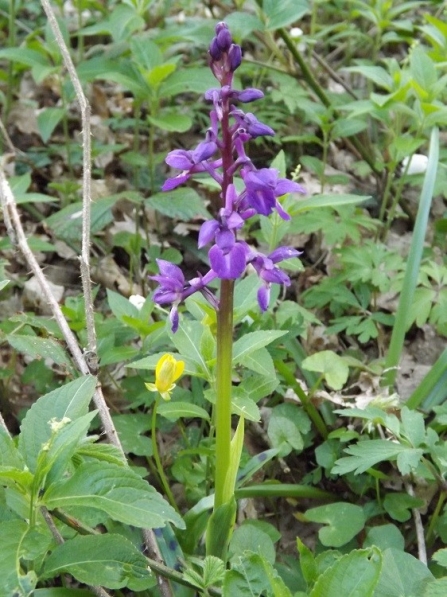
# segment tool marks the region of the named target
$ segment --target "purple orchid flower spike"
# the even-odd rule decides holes
[[[241,277],[250,263],[262,282],[258,294],[258,302],[262,312],[268,308],[271,283],[290,285],[290,277],[276,264],[292,257],[296,257],[301,253],[290,247],[281,247],[266,255],[252,249],[239,237],[246,221],[255,215],[270,216],[275,209],[284,220],[291,219],[279,202],[279,198],[288,193],[305,193],[300,184],[281,177],[275,168],[256,168],[246,153],[245,146],[250,140],[263,136],[274,136],[274,131],[250,112],[245,112],[238,106],[264,98],[263,91],[253,88],[238,90],[233,87],[234,73],[241,63],[242,53],[240,46],[234,43],[226,23],[218,23],[209,48],[210,68],[221,86],[205,91],[205,100],[211,102],[210,125],[204,140],[191,150],[177,149],[170,152],[166,158],[166,164],[181,172],[165,181],[163,191],[171,191],[187,181],[197,173],[207,173],[220,185],[222,205],[214,218],[204,222],[200,229],[198,243],[200,249],[211,244],[208,254],[210,271],[187,282],[180,268],[163,260],[158,260],[160,274],[152,277],[159,285],[153,296],[155,303],[172,305],[170,318],[173,331],[178,328],[178,305],[194,292],[200,291],[215,308],[219,310],[219,302],[208,285],[215,278],[225,281],[234,281]],[[232,178],[239,174],[245,186],[238,193]]]

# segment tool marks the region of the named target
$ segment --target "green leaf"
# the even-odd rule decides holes
[[[402,422],[401,431],[404,436],[410,441],[413,447],[418,448],[425,440],[426,436],[424,418],[422,413],[409,409],[404,405],[401,410],[401,418]]]
[[[14,594],[14,590],[19,587],[20,579],[20,560],[22,543],[29,527],[24,521],[18,520],[13,520],[0,523],[0,552],[2,556],[0,559],[0,572],[2,595],[7,596]]]
[[[257,275],[250,275],[242,280],[237,282],[235,286],[234,297],[234,319],[235,323],[239,323],[251,310],[258,309],[257,294],[259,286],[259,279]]]
[[[272,31],[291,24],[301,19],[309,10],[309,4],[307,0],[282,0],[279,4],[277,0],[263,0],[262,6],[262,10],[266,25],[265,28],[268,31]]]
[[[110,308],[115,317],[122,322],[124,317],[137,318],[139,317],[139,311],[136,306],[131,303],[128,299],[121,295],[107,288],[107,301]]]
[[[276,375],[273,360],[270,354],[267,349],[264,347],[257,350],[250,354],[245,358],[243,363],[245,367],[264,376],[268,376],[275,377]]]
[[[153,585],[152,576],[145,557],[131,542],[122,535],[108,534],[102,534],[91,536],[78,536],[56,547],[45,561],[43,572],[43,578],[52,578],[67,572],[80,582],[90,585],[96,586],[100,585],[110,589],[118,589],[126,587],[132,590],[143,590]]]
[[[335,390],[339,390],[343,387],[347,380],[349,375],[349,368],[344,359],[331,350],[325,350],[310,356],[303,360],[301,365],[304,369],[320,373],[323,375],[328,385]]]
[[[306,510],[305,516],[307,520],[328,525],[319,530],[318,536],[323,545],[329,547],[340,547],[346,544],[352,539],[364,528],[365,522],[365,517],[362,507],[352,504],[339,502]]]
[[[59,508],[65,509],[74,506],[93,508],[107,513],[112,519],[141,528],[155,528],[162,527],[169,521],[181,528],[185,527],[182,519],[168,503],[145,481],[130,469],[109,463],[85,463],[79,466],[72,477],[63,483],[54,484],[47,490],[42,499],[44,504],[50,509]]]
[[[91,597],[91,591],[82,589],[76,589],[68,588],[59,587],[55,588],[46,588],[36,589],[33,594],[33,597]]]
[[[286,334],[286,331],[272,330],[266,331],[256,331],[245,334],[234,343],[233,348],[233,361],[235,364],[243,362],[246,358],[257,350],[268,345]]]
[[[409,449],[403,445],[385,440],[365,440],[348,447],[344,452],[351,455],[337,460],[331,472],[334,474],[343,475],[349,472],[353,471],[357,474],[363,473],[376,464],[383,461],[390,460],[395,460],[399,454]]]
[[[441,566],[447,568],[447,548],[443,548],[438,550],[433,554],[433,560],[434,560]]]
[[[155,117],[148,116],[149,122],[156,127],[168,132],[179,132],[179,133],[188,131],[192,126],[192,120],[190,116],[177,113],[179,112],[166,110]]]
[[[146,205],[169,217],[184,221],[188,221],[198,217],[202,217],[209,220],[210,215],[203,203],[203,199],[199,196],[197,192],[190,188],[179,188],[169,192],[157,193],[153,195],[145,201]]]
[[[51,108],[47,108],[40,112],[37,117],[37,122],[39,133],[44,143],[48,141],[52,134],[55,129],[62,119],[65,113],[65,108],[60,108],[55,107]]]
[[[209,555],[213,555],[222,559],[226,556],[228,544],[234,524],[236,516],[236,501],[233,496],[229,501],[221,505],[213,511],[208,521],[206,537],[206,551]]]
[[[266,560],[260,555],[255,553],[245,552],[244,555],[235,560],[232,565],[232,569],[226,572],[223,587],[223,597],[258,597],[266,594],[272,597],[292,597],[292,594],[271,563]]]
[[[366,538],[363,544],[364,548],[373,546],[374,545],[383,551],[390,547],[404,551],[405,547],[405,539],[398,527],[393,524],[386,524],[372,527],[367,530]]]
[[[170,331],[170,338],[182,358],[186,364],[193,364],[192,373],[203,376],[208,378],[210,374],[207,362],[205,361],[200,349],[203,334],[206,333],[207,328],[200,323],[193,321],[189,321],[184,318],[180,321],[178,331],[174,334]]]
[[[289,403],[284,403],[273,408],[268,427],[268,436],[271,441],[272,447],[280,448],[282,456],[289,454],[293,449],[299,452],[303,450],[304,446],[304,440],[302,434],[308,433],[310,429],[310,420],[304,411],[296,405]]]
[[[178,70],[168,77],[161,85],[159,91],[160,97],[167,98],[173,96],[190,92],[197,93],[204,93],[206,90],[215,86],[215,80],[209,68],[204,67],[194,68],[187,68]]]
[[[299,554],[299,560],[301,571],[306,582],[308,586],[313,585],[317,578],[318,572],[316,564],[314,555],[310,549],[297,537],[297,547]]]
[[[376,547],[362,550],[355,550],[343,556],[320,576],[311,592],[309,597],[372,597],[377,595],[374,591],[377,584],[382,567],[382,556],[380,552]],[[393,597],[397,597],[400,593],[395,593]]]
[[[418,597],[424,594],[424,588],[428,582],[434,578],[427,566],[411,555],[403,551],[392,548],[389,548],[382,552],[382,570],[379,581],[374,592],[374,597]]]
[[[90,401],[94,393],[97,381],[94,376],[83,376],[41,397],[27,412],[21,426],[21,432],[19,438],[19,449],[25,460],[29,469],[34,473],[36,469],[37,457],[42,447],[51,437],[51,430],[49,422],[53,418],[60,420],[67,418],[73,421],[87,413]]]
[[[387,493],[383,501],[383,507],[390,516],[392,518],[400,522],[405,522],[411,518],[411,508],[420,508],[424,506],[424,501],[421,499],[410,495],[406,493]]]
[[[60,210],[45,220],[46,224],[50,227],[57,236],[63,240],[79,244],[80,242],[82,230],[82,202],[75,202]],[[107,197],[92,202],[91,211],[91,233],[94,234],[102,229],[114,220],[112,212],[112,208],[118,200],[116,197]]]
[[[230,561],[243,556],[244,552],[249,551],[256,553],[262,556],[265,560],[271,564],[275,564],[276,554],[274,543],[268,533],[263,528],[251,523],[253,521],[246,520],[235,530],[232,536],[229,547],[229,555]]]
[[[17,351],[33,358],[34,359],[49,359],[59,365],[71,366],[71,362],[61,344],[52,338],[43,338],[31,335],[11,334],[7,336],[8,343]]]
[[[417,46],[412,49],[410,57],[410,68],[411,74],[414,80],[425,93],[429,94],[433,86],[436,84],[438,77],[435,65],[424,49],[420,46]]]
[[[113,416],[113,421],[116,427],[118,435],[123,447],[124,452],[147,457],[152,456],[153,451],[151,439],[145,435],[151,428],[151,420],[149,414],[137,413],[121,414]]]
[[[447,594],[447,578],[443,577],[444,578],[439,578],[434,580],[427,585],[423,594],[423,597],[445,597]]]
[[[361,203],[369,199],[371,197],[351,194],[323,194],[307,199],[301,199],[295,202],[292,208],[289,207],[288,210],[291,216],[294,216],[305,211],[327,207],[337,208],[343,205],[348,205]]]
[[[186,402],[174,401],[160,403],[157,409],[157,414],[158,414],[172,421],[176,421],[181,418],[199,418],[209,420],[209,415],[205,409],[197,405]]]

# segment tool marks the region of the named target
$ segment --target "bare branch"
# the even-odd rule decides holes
[[[83,158],[83,176],[82,193],[83,197],[82,224],[82,247],[80,259],[82,284],[85,302],[86,324],[89,353],[96,354],[96,333],[94,323],[94,315],[90,273],[90,238],[91,216],[91,156],[90,105],[84,93],[77,73],[53,10],[48,0],[42,0],[42,4],[62,55],[63,61],[75,90],[76,97],[80,107],[82,130]],[[92,371],[95,375],[97,371]]]
[[[424,531],[424,527],[421,516],[420,511],[416,508],[412,508],[413,519],[415,526],[418,549],[418,558],[423,564],[427,565],[427,554]],[[405,483],[405,487],[409,495],[414,497],[414,491],[413,486],[409,483]]]

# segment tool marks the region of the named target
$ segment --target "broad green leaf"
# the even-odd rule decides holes
[[[222,493],[224,502],[229,502],[233,498],[237,475],[239,469],[244,439],[244,418],[242,415],[239,419],[237,427],[232,439],[231,438],[229,465],[227,470],[223,489]]]
[[[0,552],[2,556],[0,560],[1,595],[5,597],[9,597],[15,594],[21,595],[21,592],[14,593],[19,588],[23,578],[21,574],[20,559],[23,553],[23,543],[29,528],[25,522],[20,520],[14,520],[0,523]]]
[[[344,359],[331,350],[325,350],[312,355],[303,360],[301,365],[304,369],[320,373],[324,376],[327,384],[334,390],[341,390],[348,378],[349,374],[349,368]]]
[[[208,520],[206,538],[206,551],[209,555],[213,555],[222,559],[226,556],[228,543],[230,539],[231,533],[236,517],[236,501],[233,496],[228,502],[224,503],[214,510]]]
[[[235,414],[245,418],[248,420],[256,422],[260,421],[260,412],[258,407],[254,401],[246,396],[235,395],[232,399],[232,414]]]
[[[256,331],[245,334],[234,343],[233,348],[233,361],[235,364],[239,363],[243,363],[246,358],[257,350],[268,345],[286,334],[286,331],[270,330],[266,331]]]
[[[413,79],[424,92],[430,94],[432,88],[437,81],[438,77],[435,65],[424,49],[420,46],[417,46],[412,49],[410,57],[410,68]]]
[[[151,457],[153,452],[151,439],[145,434],[151,429],[151,419],[148,414],[138,413],[131,413],[113,416],[113,421],[116,427],[118,435],[122,444],[125,453],[131,453],[140,456]]]
[[[179,132],[179,133],[188,131],[192,126],[192,120],[190,116],[167,110],[155,117],[148,116],[149,122],[156,127],[168,132]]]
[[[257,298],[257,292],[259,288],[259,279],[257,275],[249,275],[242,280],[237,282],[235,286],[234,297],[234,319],[235,323],[239,323],[252,309],[259,309]]]
[[[190,188],[179,188],[169,192],[157,193],[153,195],[145,201],[146,205],[169,217],[185,221],[191,220],[198,217],[202,217],[209,220],[210,215],[204,205],[203,201],[195,190]]]
[[[333,139],[349,137],[358,133],[364,130],[369,126],[366,120],[355,119],[345,118],[336,121],[331,133]]]
[[[145,77],[148,83],[155,88],[158,88],[162,81],[163,81],[173,73],[177,68],[176,64],[170,63],[167,63],[156,66],[148,73],[145,73]]]
[[[445,597],[447,594],[447,578],[443,577],[444,578],[439,578],[434,580],[427,585],[424,592],[422,597]]]
[[[388,548],[392,547],[403,551],[405,548],[405,539],[398,527],[393,524],[383,524],[385,525],[375,526],[368,529],[366,534],[366,538],[363,544],[364,548],[373,546],[374,545],[383,551]]]
[[[60,421],[65,418],[74,420],[88,413],[88,406],[94,393],[97,380],[92,376],[83,376],[41,397],[27,412],[21,426],[21,432],[19,438],[19,449],[32,473],[36,471],[37,457],[42,447],[51,437],[51,430],[49,422],[53,418]]]
[[[447,568],[447,548],[443,548],[438,550],[432,556],[435,561],[441,566]]]
[[[362,75],[368,79],[372,81],[379,87],[388,91],[392,91],[394,85],[392,77],[384,68],[379,66],[362,65],[360,66],[354,66],[343,69],[349,72],[354,72]]]
[[[413,556],[403,551],[393,548],[389,548],[382,552],[382,569],[380,577],[374,593],[374,597],[418,597],[424,594],[424,587],[434,578],[428,567]]]
[[[209,371],[208,366],[200,350],[202,337],[206,329],[201,323],[193,321],[189,321],[184,318],[180,322],[177,332],[174,334],[170,331],[170,336],[171,340],[178,351],[181,358],[187,362],[194,363],[197,374],[204,376],[209,376]]]
[[[185,527],[182,519],[168,503],[145,481],[130,469],[109,463],[85,463],[79,466],[72,477],[63,483],[53,484],[45,493],[42,499],[43,503],[50,509],[59,508],[65,509],[76,506],[98,509],[108,514],[112,519],[141,528],[154,528],[163,527],[167,522],[171,522],[180,528]]]
[[[309,4],[307,0],[282,0],[279,4],[277,0],[263,0],[262,7],[262,11],[265,22],[265,30],[272,31],[284,27],[300,20],[309,10]]]
[[[24,469],[24,461],[13,439],[6,430],[3,426],[0,426],[0,465],[3,466],[14,467],[18,469]]]
[[[33,358],[34,359],[51,359],[54,363],[71,367],[71,362],[62,346],[54,338],[43,338],[31,335],[17,334],[11,334],[7,336],[8,343],[17,351]]]
[[[392,518],[400,522],[405,522],[411,518],[411,508],[420,508],[424,506],[424,501],[421,499],[406,493],[387,493],[383,501],[383,506],[385,510],[390,516]]]
[[[413,447],[417,448],[424,442],[426,437],[424,419],[422,413],[409,409],[405,406],[403,406],[400,413],[402,422],[401,431],[404,436],[410,441]]]
[[[53,108],[47,108],[40,112],[37,117],[37,123],[39,132],[43,142],[46,143],[49,139],[55,129],[62,119],[65,113],[65,109],[63,108],[51,107]]]
[[[82,202],[75,202],[62,209],[45,220],[46,224],[50,227],[57,236],[63,240],[79,244],[82,237]],[[112,212],[112,208],[118,200],[116,197],[108,197],[99,199],[93,202],[91,208],[91,229],[92,235],[100,231],[114,220]]]
[[[275,375],[271,377],[264,375],[250,375],[244,378],[240,384],[234,388],[234,395],[237,396],[246,397],[255,402],[257,402],[261,399],[272,394],[279,384],[279,382]]]
[[[380,552],[376,547],[366,549],[353,551],[343,556],[334,564],[327,569],[318,579],[308,597],[372,597],[376,595],[374,591],[380,575],[382,567],[382,556]],[[397,597],[398,593],[395,593],[393,597]]]
[[[306,511],[305,516],[307,520],[328,525],[319,530],[318,535],[322,544],[328,547],[340,547],[346,544],[352,539],[364,528],[365,522],[365,516],[362,508],[356,505],[342,502],[316,507]]]
[[[107,301],[110,308],[115,317],[121,321],[123,321],[124,316],[135,318],[139,318],[139,311],[136,306],[131,303],[128,299],[121,295],[107,288]]]
[[[303,434],[309,433],[310,427],[310,421],[306,413],[299,407],[295,404],[288,403],[284,403],[273,408],[268,427],[268,435],[271,441],[273,447],[281,449],[281,455],[286,455],[293,450],[302,451],[304,447],[304,443]]]
[[[110,589],[118,589],[126,587],[132,590],[143,590],[153,585],[152,576],[145,557],[128,539],[121,535],[109,534],[102,534],[91,536],[77,536],[56,547],[45,561],[42,578],[52,578],[67,572],[77,580],[88,585],[97,586],[99,585]]]
[[[64,421],[55,420],[49,423],[50,428],[54,428],[58,431],[52,436],[50,441],[42,448],[37,460],[36,479],[40,481],[46,478],[47,485],[59,479],[66,470],[68,462],[73,455],[80,442],[87,434],[90,424],[98,411],[92,411],[64,424]]]
[[[349,472],[353,471],[357,474],[363,473],[378,463],[387,460],[396,460],[399,454],[410,449],[400,444],[384,440],[366,440],[348,447],[344,452],[350,455],[337,460],[331,472],[334,474],[343,475]]]
[[[244,359],[243,363],[245,367],[251,370],[267,377],[268,376],[275,378],[276,375],[273,360],[270,354],[266,348],[264,346],[250,354]]]
[[[229,557],[230,561],[243,556],[245,552],[250,551],[259,554],[268,562],[273,565],[275,563],[276,553],[274,543],[268,533],[262,528],[246,520],[235,530],[232,536],[229,547]]]
[[[234,39],[241,40],[248,38],[252,32],[256,30],[261,31],[264,29],[263,23],[256,15],[245,12],[235,11],[230,13],[224,18],[231,32]]]
[[[174,401],[160,403],[157,409],[157,414],[158,414],[172,421],[176,421],[181,418],[199,418],[209,420],[209,415],[205,409],[197,405],[186,402]]]
[[[232,563],[232,570],[227,570],[224,580],[223,589],[223,597],[258,597],[265,594],[274,597],[292,597],[292,594],[273,566],[260,555],[255,553],[246,552]]]
[[[163,60],[163,56],[161,51],[157,44],[150,39],[149,32],[145,32],[135,35],[130,38],[129,44],[132,55],[132,58],[141,69],[145,71],[150,71],[162,63]]]
[[[160,86],[159,93],[161,97],[166,98],[180,94],[188,93],[192,92],[197,93],[204,93],[206,90],[215,86],[216,82],[209,68],[204,67],[194,68],[179,69],[167,78]]]

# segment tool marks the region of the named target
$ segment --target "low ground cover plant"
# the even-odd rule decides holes
[[[447,284],[445,253],[445,156],[441,141],[445,119],[445,30],[442,6],[399,2],[228,1],[201,6],[188,2],[56,3],[0,3],[3,42],[0,54],[1,141],[0,192],[3,219],[0,243],[1,342],[0,399],[0,596],[73,597],[84,595],[338,597],[342,595],[381,597],[437,597],[447,590],[446,474]]]

